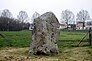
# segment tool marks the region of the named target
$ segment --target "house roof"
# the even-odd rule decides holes
[[[78,20],[75,21],[78,22],[84,22],[84,21]],[[92,21],[92,20],[84,20],[86,21],[85,22]]]
[[[87,20],[84,22],[92,22],[92,20]]]

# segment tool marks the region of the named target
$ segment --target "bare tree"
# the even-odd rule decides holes
[[[1,16],[1,10],[0,12],[0,18]]]
[[[31,19],[31,23],[33,23],[35,18],[39,17],[41,15],[39,13],[35,12],[32,17]]]
[[[34,19],[39,17],[40,15],[40,14],[36,12],[32,15],[31,20],[31,24],[29,28],[31,31],[34,27]]]
[[[22,27],[21,31],[22,30],[27,28],[26,27],[28,28],[29,27],[29,23],[28,22],[29,18],[27,12],[25,11],[21,11],[20,11],[18,16],[17,14],[17,18],[20,23]],[[28,23],[28,27],[27,25]]]
[[[66,11],[62,11],[61,16],[61,21],[65,21],[65,22],[67,25],[67,30],[68,28],[69,21],[70,21],[74,20],[74,16],[73,12],[69,10],[64,10]]]
[[[80,10],[78,14],[77,12],[77,20],[81,20],[82,23],[83,21],[83,30],[85,26],[85,20],[89,20],[90,18],[90,16],[87,10],[81,10],[81,12]]]
[[[27,22],[29,20],[27,12],[23,11],[21,11],[20,11],[18,16],[17,14],[17,19],[22,23]]]
[[[7,9],[4,9],[2,13],[1,12],[1,17],[3,17],[12,18],[13,16],[11,12]]]

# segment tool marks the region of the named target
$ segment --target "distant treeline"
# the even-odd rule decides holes
[[[17,14],[17,18],[13,18],[13,16],[11,12],[7,9],[5,9],[1,12],[0,17],[0,31],[17,31],[22,30],[29,29],[30,23],[27,21],[29,20],[28,15],[25,11],[20,11],[18,15]]]
[[[29,29],[30,25],[29,21],[28,23],[29,19],[28,15],[26,11],[20,11],[18,15],[17,14],[17,18],[14,18],[12,13],[7,9],[2,10],[4,11],[0,11],[0,31],[15,31]],[[83,30],[85,26],[85,21],[88,20],[90,20],[90,16],[87,10],[83,10],[83,9],[77,13],[76,17],[75,19],[75,16],[73,12],[67,9],[63,11],[62,10],[61,16],[60,23],[63,24],[61,23],[66,24],[66,29],[67,29],[70,27],[68,26],[70,23],[75,24],[79,21],[80,22],[84,25],[82,26]],[[39,13],[35,12],[32,17],[31,22],[33,22],[35,18],[39,17],[41,15]],[[76,19],[76,22],[75,20]]]
[[[22,30],[29,29],[30,23],[26,23],[18,21],[17,19],[5,17],[0,17],[0,31],[17,31]]]

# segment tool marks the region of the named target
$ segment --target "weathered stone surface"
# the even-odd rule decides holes
[[[57,54],[58,52],[58,48],[57,44],[59,35],[59,29],[58,31],[59,25],[59,23],[57,19],[53,13],[52,12],[48,12],[40,16],[34,20],[34,28],[32,32],[32,40],[30,48],[30,53],[37,54],[47,54],[45,55],[52,54]]]

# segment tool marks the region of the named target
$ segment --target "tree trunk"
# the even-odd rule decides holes
[[[83,31],[85,27],[85,22],[83,22]]]
[[[68,29],[68,21],[67,19],[66,25],[67,25],[66,29]]]

